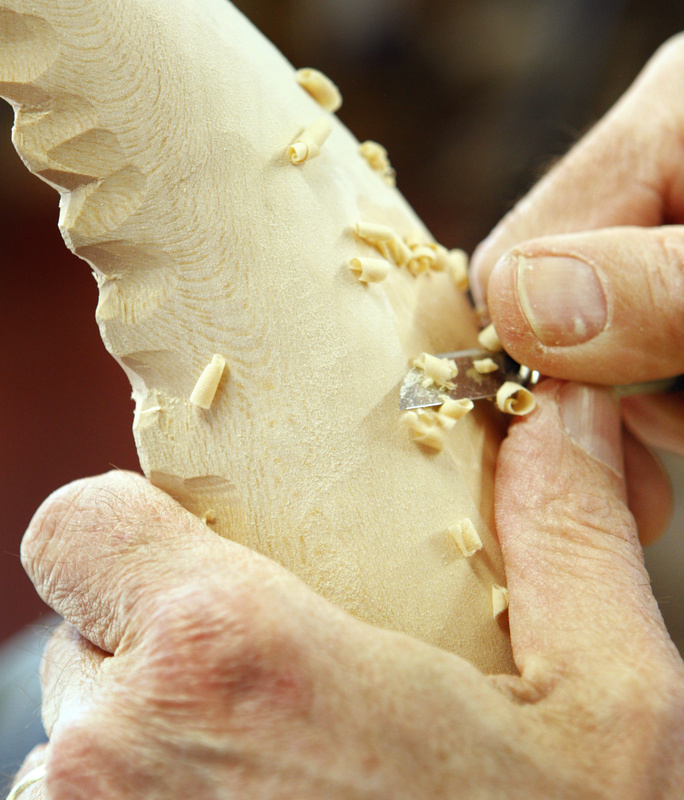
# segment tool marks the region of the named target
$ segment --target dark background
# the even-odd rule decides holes
[[[358,137],[383,142],[398,173],[398,185],[443,245],[472,248],[525,189],[622,93],[657,46],[684,26],[684,3],[659,0],[333,0],[243,0],[237,3],[296,66],[318,66],[339,84],[345,101],[339,115]],[[126,378],[102,346],[94,319],[97,291],[87,265],[68,253],[57,230],[58,196],[24,169],[10,144],[11,109],[2,102],[0,112],[0,256],[3,265],[0,304],[0,642],[45,611],[21,569],[18,556],[21,536],[34,510],[48,493],[71,479],[117,467],[138,468],[131,431],[133,407]]]

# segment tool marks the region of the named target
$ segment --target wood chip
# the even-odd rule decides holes
[[[321,117],[315,121],[303,131],[297,139],[289,146],[287,151],[288,157],[293,164],[298,165],[319,155],[322,147],[332,131],[332,122],[326,117]]]
[[[482,330],[478,336],[478,342],[483,348],[492,352],[500,352],[503,348],[493,324],[489,324],[484,330]]]
[[[530,413],[536,406],[536,401],[534,395],[524,387],[515,382],[507,381],[499,389],[496,396],[496,403],[498,408],[505,413],[516,415],[525,415]]]
[[[498,370],[498,365],[490,358],[486,358],[473,361],[473,366],[478,373],[482,374],[486,374],[494,372]]]
[[[375,283],[383,281],[387,277],[390,267],[389,261],[371,258],[353,258],[350,263],[350,267],[357,275],[360,282],[367,283]]]
[[[210,409],[214,399],[226,366],[226,362],[224,358],[218,354],[214,354],[210,363],[203,371],[192,392],[190,398],[190,402],[195,405],[206,410]]]
[[[496,618],[508,608],[509,604],[509,593],[507,588],[494,584],[492,587],[492,603],[493,617]]]
[[[369,140],[362,143],[359,148],[359,152],[366,160],[374,171],[378,172],[383,179],[389,186],[396,186],[396,174],[389,161],[387,150],[380,144],[371,140]]]
[[[465,518],[449,528],[448,532],[454,539],[459,549],[464,557],[469,558],[473,556],[476,552],[482,549],[483,545],[482,541],[470,518]]]
[[[311,68],[302,68],[296,72],[296,80],[325,110],[334,113],[342,106],[342,96],[337,86],[323,73],[318,70]]]
[[[424,371],[426,376],[422,384],[424,388],[434,385],[442,389],[453,388],[452,378],[458,376],[458,367],[453,359],[441,358],[425,352],[413,360],[412,365],[413,366]]]

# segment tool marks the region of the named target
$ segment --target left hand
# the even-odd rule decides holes
[[[171,499],[134,474],[115,473],[69,485],[47,500],[33,519],[22,547],[23,562],[40,595],[67,620],[48,647],[43,670],[43,716],[51,743],[36,759],[46,763],[46,779],[24,796],[52,800],[287,798],[416,798],[616,798],[638,800],[681,797],[684,776],[684,665],[667,635],[650,588],[620,472],[619,413],[606,392],[549,382],[537,389],[538,409],[514,424],[500,454],[497,483],[497,519],[510,590],[510,628],[519,676],[485,676],[460,658],[399,634],[366,625],[328,603],[275,563],[216,535]]]

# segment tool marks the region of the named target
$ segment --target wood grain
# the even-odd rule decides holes
[[[332,601],[371,623],[403,631],[468,658],[487,671],[513,670],[507,633],[492,615],[491,586],[506,583],[491,520],[493,468],[500,432],[486,411],[479,409],[458,422],[441,453],[430,453],[414,443],[400,423],[397,392],[412,357],[474,345],[478,331],[466,301],[446,273],[413,274],[394,266],[383,283],[361,284],[348,267],[352,257],[377,257],[376,251],[353,235],[359,221],[391,226],[400,235],[427,231],[401,196],[360,156],[356,139],[331,114],[332,130],[318,157],[295,167],[286,151],[308,125],[327,113],[297,84],[294,68],[226,1],[207,0],[0,0],[0,93],[16,107],[14,142],[27,167],[60,191],[60,228],[67,245],[92,266],[100,291],[97,318],[105,345],[129,376],[136,403],[134,434],[144,473],[220,533],[274,558]],[[215,353],[227,363],[209,410],[189,402],[192,391]],[[448,529],[466,517],[473,521],[484,546],[474,557],[463,559]]]

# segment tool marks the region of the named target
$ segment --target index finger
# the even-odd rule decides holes
[[[549,381],[537,388],[537,409],[512,426],[498,458],[496,482],[496,521],[503,552],[510,595],[510,625],[515,661],[523,677],[534,683],[536,679],[579,678],[594,684],[606,681],[606,676],[638,676],[645,681],[651,680],[651,669],[662,663],[682,674],[682,663],[666,631],[645,570],[634,521],[626,506],[621,462],[619,405],[607,390]]]
[[[527,240],[552,234],[572,233],[616,226],[655,226],[663,223],[684,220],[684,172],[681,168],[684,145],[684,34],[679,34],[660,48],[631,87],[611,110],[536,186],[495,228],[487,239],[476,249],[471,262],[471,284],[476,303],[485,306],[488,278],[498,259],[514,246]]]
[[[220,538],[177,502],[136,474],[118,471],[101,476],[74,482],[57,491],[43,503],[34,516],[24,537],[21,549],[22,563],[40,596],[91,642],[108,653],[115,653],[122,643],[134,644],[145,632],[148,621],[172,605],[187,608],[192,601],[202,602],[202,592],[216,591],[227,597],[223,608],[228,619],[228,593],[236,594],[254,572],[268,573],[271,562],[237,544]]]

